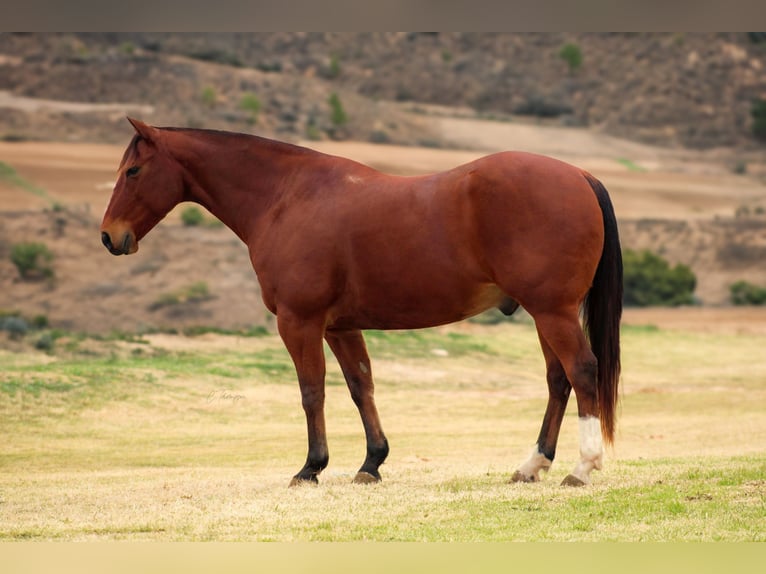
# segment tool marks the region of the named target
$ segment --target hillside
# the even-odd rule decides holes
[[[245,248],[225,227],[182,227],[177,209],[143,241],[139,255],[113,259],[100,244],[98,227],[122,152],[132,134],[126,113],[159,125],[186,125],[251,132],[300,143],[328,153],[350,157],[384,171],[406,175],[444,170],[492,151],[520,149],[554,156],[589,170],[605,183],[615,203],[624,248],[647,248],[692,267],[698,278],[696,297],[705,306],[727,305],[729,284],[744,279],[766,286],[766,147],[751,137],[750,100],[766,95],[765,48],[743,34],[681,35],[309,34],[140,34],[0,34],[0,207],[0,311],[46,316],[55,327],[96,332],[212,325],[229,329],[269,324]],[[54,254],[55,281],[23,281],[9,259],[13,244],[23,241],[43,241]],[[581,46],[582,66],[571,74],[557,52],[567,42]],[[347,122],[333,121],[328,99],[335,92],[347,116]]]
[[[751,102],[766,97],[766,44],[760,36],[741,33],[715,34],[650,34],[302,33],[204,34],[0,34],[0,106],[0,138],[93,141],[120,141],[118,123],[126,111],[161,125],[202,126],[247,131],[283,138],[344,139],[436,146],[444,145],[438,134],[412,114],[401,114],[402,108],[428,113],[418,105],[449,106],[448,113],[589,127],[607,134],[666,147],[710,148],[722,146],[759,147],[752,135]],[[333,122],[327,99],[336,92],[348,118],[342,125]],[[580,50],[581,64],[571,69],[559,53],[568,43]],[[23,98],[88,103],[94,107],[39,106]],[[255,96],[260,104],[256,115],[242,98]]]

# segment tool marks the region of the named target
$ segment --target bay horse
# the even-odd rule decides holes
[[[136,131],[118,168],[118,178],[101,226],[102,243],[114,256],[137,252],[140,240],[179,202],[199,203],[229,227],[247,246],[266,308],[276,316],[278,331],[295,366],[307,422],[308,459],[290,484],[313,483],[329,461],[324,418],[325,380],[324,338],[339,363],[353,400],[360,413],[366,437],[366,457],[353,482],[365,483],[381,481],[379,469],[390,451],[374,401],[372,370],[362,331],[366,329],[418,329],[456,322],[497,306],[508,315],[521,306],[533,317],[547,368],[548,401],[537,442],[530,457],[514,472],[511,481],[535,482],[551,465],[570,392],[574,388],[579,418],[580,461],[562,484],[578,486],[590,483],[590,471],[602,468],[603,443],[613,443],[620,368],[619,332],[622,307],[622,260],[615,214],[605,187],[589,173],[553,158],[521,152],[496,153],[441,173],[410,177],[390,176],[351,160],[252,135],[199,129],[159,128],[128,118]]]

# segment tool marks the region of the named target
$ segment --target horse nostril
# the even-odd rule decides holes
[[[103,245],[109,250],[111,251],[113,249],[113,245],[111,241],[110,235],[106,232],[102,232],[101,236]]]

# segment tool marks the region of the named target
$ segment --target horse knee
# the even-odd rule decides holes
[[[301,389],[302,406],[306,412],[312,412],[317,410],[323,408],[325,396],[323,385],[309,386],[308,385],[304,386],[302,384]]]

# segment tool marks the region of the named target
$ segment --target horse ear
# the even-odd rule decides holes
[[[145,140],[149,141],[153,141],[157,139],[158,133],[158,129],[143,122],[129,117],[126,118],[131,124],[134,128],[137,133]]]

